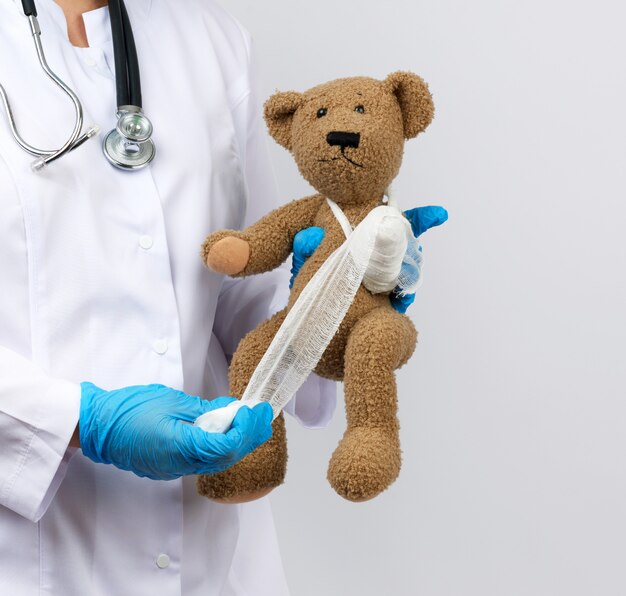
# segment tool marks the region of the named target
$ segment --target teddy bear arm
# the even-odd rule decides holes
[[[320,196],[315,196],[293,201],[273,211],[243,231],[240,236],[249,243],[250,253],[248,263],[239,275],[245,276],[264,272],[272,270],[279,266],[286,260],[293,250],[293,241],[295,236],[300,230],[312,226],[322,203]]]

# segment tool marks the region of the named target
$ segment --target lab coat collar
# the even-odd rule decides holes
[[[103,37],[100,32],[108,28],[108,21],[109,17],[108,6],[102,8],[96,9],[83,14],[87,34],[91,44],[96,45],[100,45],[110,39],[110,32],[108,37]],[[127,8],[133,29],[140,29],[148,18],[152,4],[152,0],[133,0],[127,4]],[[37,0],[36,5],[39,15],[43,13],[56,23],[62,32],[66,34],[66,21],[62,10],[58,4],[53,0]],[[12,0],[15,9],[22,13],[22,7],[21,0]],[[106,23],[107,27],[103,27],[103,21]]]

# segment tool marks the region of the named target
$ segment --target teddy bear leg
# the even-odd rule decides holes
[[[415,349],[417,333],[409,318],[388,308],[377,308],[370,312],[356,323],[349,336],[345,354],[344,387],[347,428],[329,463],[328,480],[338,494],[351,501],[366,501],[376,496],[390,485],[399,475],[401,459],[397,413],[397,396],[394,370],[406,362]]]
[[[198,476],[197,487],[199,494],[219,502],[235,504],[247,502],[263,497],[283,482],[286,471],[287,453],[284,417],[282,413],[273,421],[273,434],[270,439],[235,465],[225,471],[212,475]],[[241,398],[251,376],[285,317],[287,310],[283,310],[246,335],[239,344],[229,369],[230,392],[234,397]]]

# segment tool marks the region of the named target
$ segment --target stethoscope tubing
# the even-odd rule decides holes
[[[123,33],[126,44],[126,51],[128,71],[128,76],[130,96],[130,105],[136,106],[142,109],[142,103],[141,82],[137,51],[133,32],[125,5],[123,1],[119,0],[122,11]],[[117,104],[121,106],[126,104]]]
[[[109,10],[114,50],[114,58],[116,73],[116,88],[118,111],[120,107],[129,105],[141,108],[142,103],[140,77],[137,53],[133,32],[125,5],[123,0],[109,0]]]
[[[17,130],[14,116],[4,87],[0,84],[0,96],[8,117],[10,128],[17,143],[30,154],[41,159],[36,162],[38,169],[62,156],[69,151],[79,146],[96,133],[92,128],[81,136],[81,132],[83,124],[83,112],[82,105],[76,94],[51,70],[47,62],[40,38],[41,32],[32,0],[23,0],[23,5],[27,5],[24,10],[29,12],[28,18],[39,62],[46,75],[71,99],[75,110],[75,125],[71,135],[59,149],[51,150],[37,148],[24,140]]]

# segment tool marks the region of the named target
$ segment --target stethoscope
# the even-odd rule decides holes
[[[153,129],[151,122],[143,113],[139,67],[134,37],[126,9],[123,0],[109,0],[109,9],[113,42],[116,77],[117,111],[118,125],[106,135],[103,141],[103,152],[109,162],[115,167],[126,170],[134,170],[146,167],[155,157],[155,147],[151,137]],[[28,18],[40,65],[48,77],[70,97],[75,107],[75,124],[72,134],[60,148],[55,150],[47,150],[39,149],[27,143],[18,133],[12,111],[4,88],[0,84],[0,96],[6,110],[12,134],[16,142],[26,151],[37,158],[31,165],[33,171],[40,171],[48,164],[80,146],[88,139],[98,134],[100,128],[95,124],[82,133],[83,123],[83,107],[77,96],[48,66],[40,39],[41,34],[34,0],[22,0],[24,14]]]

